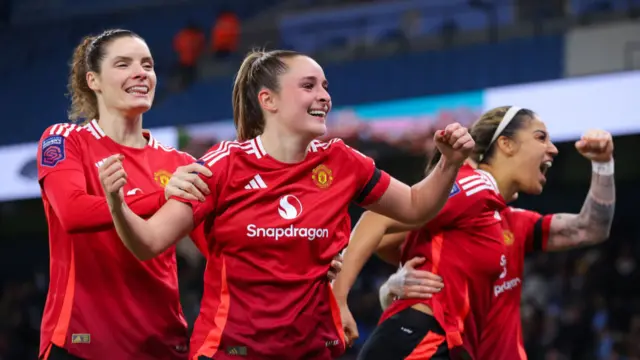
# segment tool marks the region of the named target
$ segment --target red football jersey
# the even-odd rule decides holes
[[[410,232],[403,246],[402,255],[403,262],[417,256],[425,257],[426,261],[419,268],[439,275],[444,279],[445,287],[430,299],[400,299],[395,301],[386,309],[381,318],[380,323],[400,311],[419,303],[424,303],[431,308],[436,319],[446,332],[447,343],[450,348],[457,347],[464,343],[464,348],[473,358],[477,358],[476,354],[483,320],[490,308],[492,285],[504,269],[505,254],[499,212],[506,206],[491,175],[466,165],[461,168],[447,203],[441,212],[421,229]]]
[[[372,160],[336,139],[327,143],[313,141],[304,160],[294,164],[282,163],[267,154],[259,137],[245,142],[224,142],[212,148],[200,161],[212,170],[213,176],[206,179],[212,192],[205,203],[192,202],[195,224],[203,223],[212,248],[205,273],[204,292],[200,311],[191,340],[191,358],[203,356],[218,360],[229,359],[327,359],[345,352],[339,312],[327,276],[332,258],[347,246],[351,227],[347,206],[353,201],[363,206],[377,201],[389,187],[390,177],[376,168]]]
[[[132,210],[142,216],[151,216],[164,202],[163,187],[177,167],[195,161],[190,155],[162,146],[147,132],[149,143],[145,148],[130,148],[117,144],[103,133],[95,120],[85,126],[70,124],[56,124],[47,129],[40,140],[38,152],[38,177],[42,187],[42,197],[49,230],[50,262],[50,284],[42,321],[40,355],[45,354],[50,342],[76,356],[87,359],[99,359],[105,356],[115,359],[187,359],[188,334],[180,303],[178,287],[175,248],[171,248],[153,260],[142,262],[136,259],[122,243],[116,233],[98,176],[98,170],[103,161],[110,156],[119,153],[125,156],[123,164],[129,178],[124,190],[125,198]]]
[[[483,331],[479,359],[512,360],[526,360],[527,358],[524,348],[520,313],[521,295],[525,253],[533,251],[545,251],[549,234],[552,215],[543,216],[536,212],[509,207],[501,212],[504,242],[506,246],[507,262],[507,271],[495,284],[493,288],[494,299]]]

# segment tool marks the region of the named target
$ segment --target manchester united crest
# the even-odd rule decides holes
[[[154,180],[164,188],[168,183],[172,175],[172,174],[165,170],[160,170],[154,173]]]
[[[513,244],[515,239],[514,236],[514,235],[511,231],[507,230],[504,230],[503,233],[503,238],[505,245],[509,246]]]
[[[332,183],[333,179],[332,172],[327,166],[323,165],[318,165],[312,172],[312,179],[315,184],[320,188],[328,188]]]

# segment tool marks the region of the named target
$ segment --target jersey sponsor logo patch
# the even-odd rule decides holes
[[[52,135],[43,140],[42,144],[41,163],[42,166],[53,167],[65,159],[65,151],[64,144],[65,138],[60,135]]]
[[[500,284],[494,286],[494,296],[497,297],[501,294],[505,292],[513,289],[520,285],[522,283],[521,278],[517,277],[516,278],[510,279]]]
[[[450,192],[449,197],[453,197],[454,196],[460,192],[460,189],[456,182],[454,184]]]
[[[172,175],[172,174],[165,170],[160,170],[154,173],[154,180],[164,188],[168,183]]]
[[[315,185],[323,189],[327,188],[331,185],[333,180],[332,171],[325,165],[321,164],[315,168],[312,172],[312,179]]]
[[[278,212],[281,217],[286,220],[292,220],[298,217],[302,213],[303,209],[302,205],[299,199],[293,195],[285,195],[280,199],[279,203]]]

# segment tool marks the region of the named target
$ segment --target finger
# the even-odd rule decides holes
[[[212,173],[210,169],[203,165],[198,163],[194,163],[190,164],[185,167],[185,171],[189,173],[198,173],[208,177],[212,176]]]
[[[472,140],[471,136],[467,133],[461,137],[454,143],[452,147],[455,149],[469,148],[470,145],[471,147],[474,146],[468,143],[472,142]],[[464,146],[467,145],[469,145],[468,146]]]
[[[456,122],[450,124],[445,127],[445,133],[449,135],[453,134],[456,131],[463,126]]]
[[[425,258],[423,257],[414,257],[405,263],[404,267],[413,269],[417,266],[422,264],[425,262]]]
[[[335,270],[336,272],[340,272],[342,268],[342,262],[334,260],[331,263],[331,268]]]
[[[327,274],[328,279],[331,281],[335,280],[337,276],[337,273],[332,270],[330,270]]]
[[[120,169],[113,173],[109,176],[104,179],[105,184],[112,184],[116,182],[117,180],[121,179],[125,179],[127,178],[127,174],[124,169]]]
[[[123,169],[122,163],[118,162],[116,162],[105,166],[105,165],[101,166],[100,170],[99,171],[99,176],[100,176],[104,179],[106,179],[117,171],[121,169]]]
[[[445,131],[443,130],[439,130],[438,132],[437,130],[434,136],[434,141],[439,142],[445,142]]]
[[[198,200],[203,201],[207,200],[204,196],[195,185],[188,181],[178,178],[176,178],[172,183],[171,179],[167,189],[171,190],[175,189],[186,192],[195,196]]]
[[[459,127],[453,132],[451,134],[449,141],[452,146],[454,144],[467,133],[467,131],[465,128],[461,127]]]
[[[208,186],[199,176],[195,176],[195,178],[193,182],[195,185],[203,194],[208,195],[210,194],[210,191]]]
[[[407,273],[408,277],[420,280],[429,280],[438,282],[442,282],[443,280],[441,277],[428,271],[420,270],[413,270]]]
[[[116,154],[111,156],[110,155],[107,159],[106,158],[101,166],[101,167],[105,167],[105,168],[117,162],[121,162],[124,158],[124,155],[120,154]]]
[[[107,192],[113,193],[117,192],[122,188],[123,188],[127,181],[123,178],[121,178],[112,183],[106,188]]]
[[[181,189],[197,197],[200,201],[204,202],[206,199],[205,197],[194,184],[190,183],[187,182],[183,188]]]

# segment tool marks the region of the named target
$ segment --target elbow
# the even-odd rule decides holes
[[[70,234],[76,234],[86,232],[90,230],[92,231],[96,229],[86,225],[86,221],[78,217],[70,216],[59,216],[60,224],[64,231]]]
[[[153,259],[162,253],[163,251],[155,248],[146,244],[140,242],[135,246],[127,246],[129,250],[138,260],[143,261],[147,261]]]

